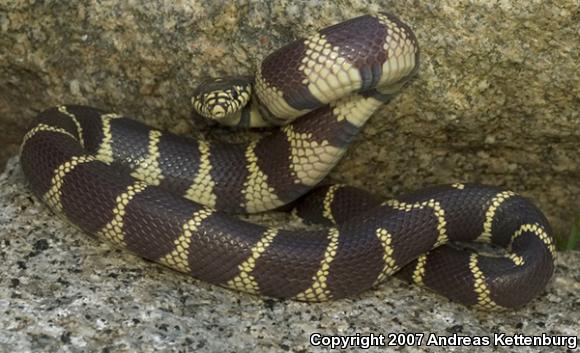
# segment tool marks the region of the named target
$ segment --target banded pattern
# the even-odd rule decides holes
[[[277,119],[287,123],[322,105],[337,101],[343,97],[350,97],[352,92],[365,91],[377,88],[385,92],[401,83],[414,74],[418,66],[418,48],[416,39],[410,28],[394,16],[387,14],[381,14],[377,16],[364,16],[352,19],[324,29],[303,40],[296,41],[276,51],[263,60],[256,75],[256,92],[260,102],[268,108],[268,112]],[[340,111],[340,106],[349,103],[340,103],[336,109]],[[366,104],[359,104],[361,110]],[[352,98],[346,98],[347,102]]]
[[[73,156],[71,160],[59,165],[55,171],[51,181],[51,188],[44,194],[43,200],[53,209],[58,212],[62,212],[63,208],[61,201],[62,192],[61,191],[66,174],[70,173],[77,166],[84,163],[91,162],[97,160],[92,156],[81,156]]]
[[[542,290],[551,276],[556,255],[553,239],[549,236],[550,226],[540,211],[526,199],[512,192],[498,188],[472,184],[452,184],[448,186],[431,187],[393,200],[382,202],[373,195],[346,185],[334,185],[317,188],[293,211],[307,223],[323,224],[341,229],[344,224],[356,219],[362,222],[380,222],[376,219],[368,220],[368,215],[378,209],[382,210],[381,217],[394,220],[390,227],[377,226],[373,229],[382,247],[382,268],[375,279],[375,284],[392,275],[429,288],[443,295],[473,307],[486,310],[499,310],[520,305],[528,301],[534,296],[529,293]],[[507,254],[503,256],[489,256],[479,255],[472,250],[460,249],[448,243],[457,241],[487,242],[506,248]],[[495,209],[490,231],[493,236],[488,239],[481,238],[482,230],[489,221],[490,208]],[[514,242],[525,232],[527,239],[515,246]],[[411,223],[416,224],[415,232],[399,233],[407,230]],[[406,261],[409,251],[414,252],[413,261]],[[429,239],[420,236],[426,231],[430,233]],[[356,237],[362,236],[358,231]],[[416,247],[424,250],[417,251]]]
[[[520,306],[540,294],[552,275],[555,252],[549,224],[540,211],[526,199],[508,190],[469,184],[455,184],[426,189],[385,202],[359,189],[342,185],[315,187],[341,158],[354,136],[378,106],[390,100],[418,69],[418,46],[410,29],[391,14],[356,18],[325,29],[308,38],[294,42],[267,57],[259,67],[256,79],[257,97],[267,118],[291,123],[246,143],[234,144],[185,138],[151,128],[132,119],[86,106],[61,106],[41,112],[21,145],[21,166],[33,192],[51,208],[88,233],[181,272],[218,285],[260,295],[308,301],[323,301],[357,294],[393,275],[428,287],[452,299],[477,308],[493,310]],[[228,213],[262,212],[291,203],[306,194],[295,206],[294,213],[308,221],[320,224],[320,229],[291,231],[248,223]],[[507,248],[506,256],[490,257],[452,246],[455,241],[484,241]],[[218,91],[211,98],[223,105]]]

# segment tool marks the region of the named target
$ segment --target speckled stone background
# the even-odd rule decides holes
[[[375,114],[331,177],[389,196],[435,183],[474,181],[506,186],[533,198],[547,214],[561,240],[569,234],[573,220],[580,215],[580,4],[579,0],[539,1],[336,1],[219,2],[203,1],[68,1],[0,0],[0,166],[16,152],[22,135],[36,113],[60,102],[88,104],[133,116],[161,128],[185,134],[194,130],[189,121],[189,94],[201,76],[252,72],[256,62],[288,41],[353,16],[385,10],[397,14],[414,28],[422,49],[422,64],[419,77],[398,99]],[[54,217],[29,197],[15,158],[0,181],[0,352],[51,351],[215,351],[235,346],[237,351],[311,351],[306,339],[309,332],[341,333],[398,331],[483,334],[499,331],[509,332],[578,334],[580,318],[578,252],[561,255],[558,275],[546,296],[520,311],[497,316],[471,312],[420,290],[413,290],[395,280],[360,298],[319,305],[266,301],[206,285],[96,243]],[[465,351],[459,346],[447,351]]]

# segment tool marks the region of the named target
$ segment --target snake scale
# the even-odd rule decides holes
[[[322,180],[337,163],[362,126],[378,107],[392,99],[417,71],[419,60],[418,43],[410,27],[391,14],[364,15],[326,28],[275,51],[258,65],[250,107],[262,115],[241,112],[231,125],[268,122],[277,125],[271,132],[244,142],[228,143],[205,139],[193,139],[159,131],[134,120],[86,106],[64,105],[41,112],[23,139],[20,158],[23,171],[33,193],[54,211],[86,232],[156,262],[211,283],[259,295],[305,301],[322,301],[355,295],[374,286],[392,274],[424,286],[468,306],[489,310],[517,307],[539,295],[553,274],[555,250],[548,221],[528,199],[507,190],[489,186],[459,183],[429,188],[386,201],[356,188],[342,185],[320,186]],[[295,214],[321,226],[313,230],[290,230],[250,223],[231,213],[254,213],[276,209],[296,201]],[[449,243],[471,241],[495,244],[507,249],[505,255],[487,255]]]

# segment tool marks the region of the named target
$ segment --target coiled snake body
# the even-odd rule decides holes
[[[270,134],[239,144],[190,139],[159,131],[127,118],[86,106],[60,106],[42,112],[24,138],[21,150],[21,166],[33,192],[54,210],[85,231],[166,266],[216,284],[260,295],[309,301],[336,299],[362,292],[393,273],[468,305],[486,309],[508,308],[524,304],[542,292],[553,271],[554,247],[547,220],[531,202],[509,191],[480,185],[456,184],[427,189],[389,201],[382,201],[363,191],[346,186],[317,186],[342,156],[343,152],[370,115],[383,103],[389,101],[417,70],[419,54],[416,40],[410,28],[392,15],[362,16],[322,30],[307,39],[296,41],[268,56],[258,68],[255,80],[256,95],[252,98],[262,117],[241,120],[282,124]],[[292,202],[310,192],[295,208],[295,213],[308,221],[325,225],[319,230],[289,230],[258,225],[238,219],[228,213],[251,213],[271,210]],[[508,255],[501,257],[487,256],[445,245],[451,241],[486,241],[509,248]]]

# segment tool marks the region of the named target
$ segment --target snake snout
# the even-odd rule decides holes
[[[210,118],[219,120],[223,118],[232,112],[230,105],[230,101],[231,99],[228,94],[218,91],[214,91],[206,95],[203,100],[203,104],[206,108],[207,114]]]
[[[225,117],[226,113],[226,109],[222,106],[220,105],[216,105],[212,108],[211,113],[211,114],[214,118],[219,119]]]

